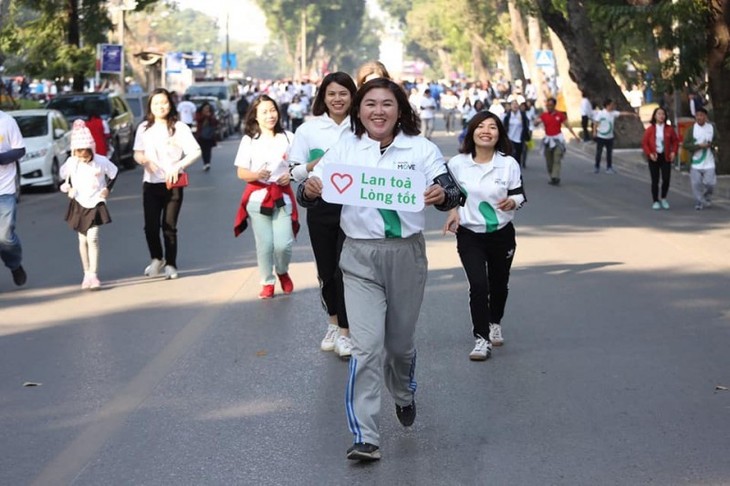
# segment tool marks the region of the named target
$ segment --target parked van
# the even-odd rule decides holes
[[[238,125],[239,119],[237,108],[237,103],[240,98],[238,83],[234,81],[203,81],[196,82],[187,88],[185,94],[191,97],[215,97],[220,101],[226,115],[226,120],[219,120],[226,125],[226,133],[229,135],[233,133]]]

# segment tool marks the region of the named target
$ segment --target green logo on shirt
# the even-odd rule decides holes
[[[384,223],[385,238],[402,238],[402,227],[400,219],[396,211],[392,210],[382,209],[377,209],[383,219]]]
[[[317,148],[318,149],[314,149],[310,150],[308,162],[311,162],[320,158],[325,154],[325,151]]]
[[[486,227],[486,232],[490,233],[498,230],[499,223],[496,212],[490,204],[486,202],[481,202],[478,207],[479,211],[485,219]]]

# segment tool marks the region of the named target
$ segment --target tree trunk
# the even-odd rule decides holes
[[[80,34],[79,15],[78,0],[67,0],[66,4],[68,23],[68,29],[67,42],[69,46],[80,47]],[[73,80],[72,91],[83,91],[85,82],[85,73],[83,72],[73,73]]]
[[[521,12],[516,6],[514,0],[508,0],[508,11],[510,16],[511,28],[510,40],[513,47],[517,53],[527,64],[530,72],[535,72],[534,58],[531,54],[530,47],[525,34],[525,30]],[[525,78],[524,73],[520,67],[521,74],[520,78],[523,82],[523,87]],[[513,80],[517,79],[513,77]]]
[[[512,47],[508,47],[506,52],[507,56],[507,64],[509,71],[508,79],[510,79],[513,81],[518,80],[523,80],[525,78],[520,56]]]
[[[563,45],[560,39],[551,28],[549,30],[550,37],[561,85],[561,92],[564,98],[567,110],[567,114],[570,121],[575,122],[580,121],[581,117],[580,112],[580,105],[582,98],[582,94],[576,83],[570,78],[569,73],[570,63]]]
[[[10,0],[0,0],[0,29],[1,31],[6,22],[7,16],[9,12]],[[0,54],[0,67],[4,64],[6,57],[1,51]]]
[[[713,109],[713,120],[718,133],[719,150],[716,162],[716,169],[718,174],[730,174],[730,90],[727,85],[727,81],[730,77],[730,24],[730,0],[710,0],[711,13],[708,25],[707,37],[709,90]]]
[[[437,52],[441,67],[442,74],[444,79],[451,79],[451,75],[453,71],[453,67],[451,62],[451,58],[448,52],[442,48],[438,48]]]
[[[472,62],[474,74],[474,78],[480,81],[485,82],[491,79],[490,74],[488,70],[484,65],[482,53],[481,49],[479,45],[479,39],[472,39]],[[472,37],[477,37],[476,34],[472,34]]]
[[[567,18],[553,6],[553,0],[535,0],[545,22],[557,34],[566,50],[570,65],[569,76],[590,99],[601,100],[609,98],[615,101],[618,110],[628,112],[633,110],[604,62],[600,51],[592,34],[593,30],[582,0],[567,0]],[[616,147],[636,147],[640,146],[644,128],[639,118],[634,116],[626,116],[618,119],[615,127],[616,139]]]
[[[537,107],[543,107],[546,99],[545,92],[543,88],[545,81],[545,76],[543,71],[536,63],[535,54],[543,48],[540,22],[536,16],[528,16],[528,27],[529,49],[527,60],[531,75],[530,76],[531,82],[537,89]]]

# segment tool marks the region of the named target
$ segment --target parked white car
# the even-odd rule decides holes
[[[62,113],[56,110],[41,109],[21,110],[8,112],[17,122],[25,142],[26,154],[20,161],[20,187],[33,186],[43,186],[52,191],[56,190],[62,182],[60,178],[60,167],[66,160],[70,154],[70,128]]]

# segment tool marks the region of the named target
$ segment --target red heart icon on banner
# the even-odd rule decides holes
[[[341,194],[345,192],[353,183],[353,178],[350,174],[333,173],[330,178],[331,182],[337,191]]]

